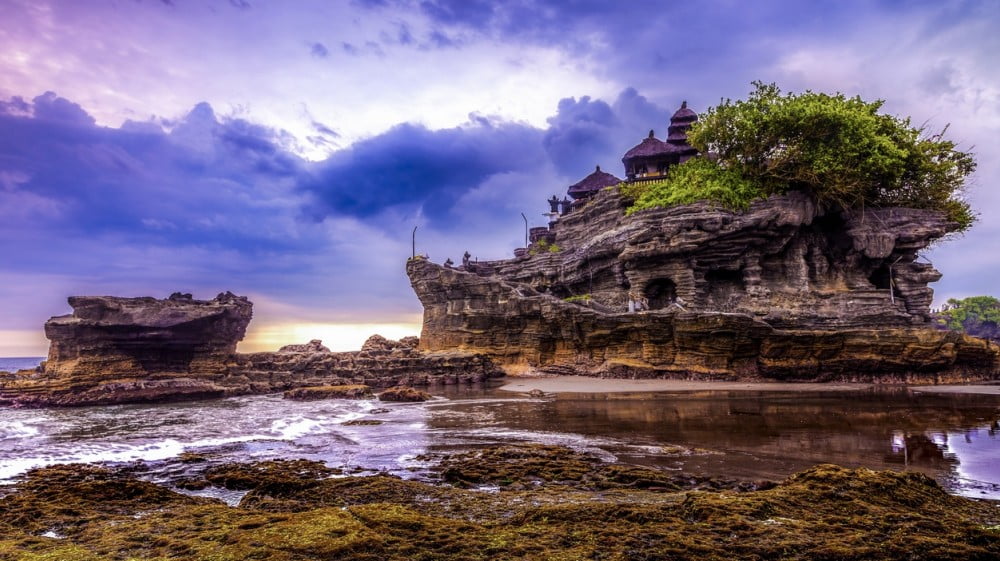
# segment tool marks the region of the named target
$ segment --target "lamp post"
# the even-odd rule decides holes
[[[528,226],[528,222],[526,217],[524,213],[520,212],[525,224],[525,246],[523,247],[528,247],[529,243]]]
[[[415,258],[416,255],[415,250],[415,234],[418,227],[416,225],[413,229],[411,238],[412,248],[412,253],[411,258]]]

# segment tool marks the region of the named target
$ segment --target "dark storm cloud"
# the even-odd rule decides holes
[[[167,134],[156,124],[129,122],[117,129],[96,126],[92,118],[76,104],[49,92],[32,100],[32,117],[0,114],[0,171],[10,180],[1,200],[5,213],[4,229],[35,228],[55,238],[121,236],[137,242],[172,245],[206,245],[243,251],[288,247],[288,241],[258,226],[268,221],[267,201],[281,195],[279,185],[293,182],[302,162],[278,145],[279,133],[241,119],[218,120],[208,104],[199,104]],[[15,247],[9,247],[5,255],[24,255]]]
[[[299,189],[310,195],[313,202],[305,212],[316,221],[332,215],[347,215],[365,218],[376,217],[388,209],[419,212],[440,227],[448,227],[449,219],[466,210],[455,206],[463,196],[497,176],[510,173],[541,174],[546,166],[553,166],[568,186],[591,172],[595,163],[621,176],[621,154],[642,139],[651,127],[664,133],[671,113],[628,88],[611,103],[589,97],[562,99],[545,130],[522,124],[498,122],[474,113],[466,126],[433,131],[414,124],[399,125],[384,133],[362,141],[334,154],[311,171],[309,178],[299,183]]]
[[[475,119],[469,126],[433,131],[412,123],[399,125],[380,135],[357,143],[333,155],[315,170],[311,179],[303,183],[300,188],[314,197],[316,204],[309,212],[317,220],[331,214],[346,214],[362,217],[371,217],[393,207],[410,208],[421,207],[424,214],[433,219],[440,220],[452,213],[454,203],[466,192],[476,187],[493,175],[514,171],[539,168],[544,162],[544,154],[541,148],[541,131],[526,125],[490,122],[484,119]]]
[[[579,99],[567,98],[560,101],[557,114],[548,119],[549,126],[545,133],[543,143],[549,156],[558,170],[568,177],[581,177],[593,170],[594,165],[601,165],[604,170],[621,176],[620,157],[627,149],[641,141],[648,129],[658,129],[659,135],[664,136],[670,113],[650,102],[630,87],[622,92],[612,104],[585,96]]]

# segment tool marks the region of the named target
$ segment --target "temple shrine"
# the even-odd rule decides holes
[[[698,154],[697,150],[688,143],[687,136],[689,129],[698,119],[697,113],[689,109],[685,100],[681,106],[671,117],[665,141],[656,138],[653,130],[649,131],[648,137],[626,152],[622,159],[626,178],[624,182],[643,182],[663,179],[670,167],[684,162]],[[605,188],[623,183],[622,179],[604,171],[598,165],[593,172],[578,182],[569,186],[567,193],[572,200],[564,197],[561,201],[555,194],[548,202],[550,207],[549,217],[551,222],[555,222],[559,217],[582,205],[596,193]]]

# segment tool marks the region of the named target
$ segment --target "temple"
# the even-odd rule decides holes
[[[650,130],[648,137],[624,154],[622,159],[625,169],[625,174],[629,181],[655,180],[664,176],[670,167],[689,159],[699,152],[687,142],[687,133],[691,126],[698,118],[696,113],[687,107],[686,100],[672,116],[666,141],[661,141],[654,136],[654,131]]]
[[[654,131],[650,129],[649,136],[624,154],[622,161],[627,183],[653,181],[664,178],[670,167],[686,161],[699,153],[688,143],[687,135],[690,128],[698,119],[697,113],[690,109],[685,100],[671,118],[666,141],[656,138]],[[550,206],[550,212],[546,213],[550,219],[550,227],[562,216],[586,204],[588,200],[601,190],[622,183],[622,179],[604,171],[598,164],[593,172],[568,188],[567,193],[571,199],[565,197],[561,200],[555,195],[547,201]],[[534,228],[531,243],[547,238],[544,232],[547,228]]]

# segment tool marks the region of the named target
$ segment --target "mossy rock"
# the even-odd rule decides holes
[[[308,460],[271,460],[257,463],[231,463],[212,467],[203,472],[204,479],[212,485],[232,490],[262,490],[272,493],[278,493],[314,487],[324,478],[342,473],[340,469],[330,468],[320,462]]]
[[[500,492],[488,493],[382,475],[333,478],[329,469],[315,462],[294,461],[231,465],[214,473],[229,484],[252,488],[237,508],[214,500],[185,496],[134,478],[134,474],[81,465],[59,466],[33,471],[0,498],[0,560],[151,560],[182,559],[226,561],[253,559],[300,561],[308,559],[379,561],[560,560],[576,559],[714,561],[783,559],[806,560],[992,560],[1000,558],[1000,511],[995,504],[949,495],[934,481],[920,474],[851,469],[822,465],[793,476],[766,491],[648,490],[633,482],[653,478],[649,468],[602,462],[588,454],[559,447],[507,447],[442,458],[442,465],[469,466],[477,459],[485,463],[482,479],[516,476],[519,462],[526,480],[542,482],[524,491],[505,486]],[[604,479],[623,486],[588,491]]]
[[[357,384],[357,385],[315,386],[291,389],[284,392],[283,396],[285,399],[296,400],[351,399],[372,399],[374,396],[371,386]]]
[[[399,402],[421,402],[426,401],[432,398],[431,394],[415,388],[404,386],[400,386],[387,389],[378,394],[378,399],[382,401]]]

